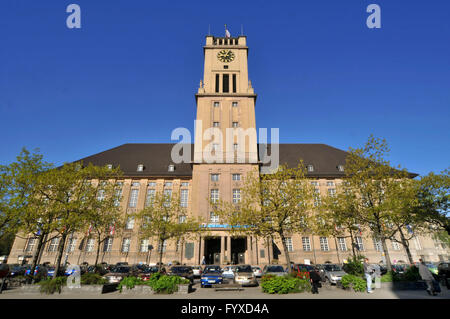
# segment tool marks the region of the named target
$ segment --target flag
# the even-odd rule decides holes
[[[110,233],[109,233],[111,236],[114,235],[115,230],[115,226],[113,225],[111,226],[110,227]]]
[[[225,36],[226,38],[230,38],[231,36],[230,32],[226,29],[225,32]]]
[[[413,234],[413,231],[410,225],[406,225],[407,229],[410,234]]]
[[[358,223],[357,227],[358,225],[358,229],[360,236],[362,236],[362,232],[360,228],[360,226]]]
[[[89,236],[91,231],[92,231],[92,225],[90,224],[86,234],[86,236]]]

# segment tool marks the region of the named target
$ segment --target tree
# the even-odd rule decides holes
[[[310,232],[311,215],[313,208],[313,189],[306,177],[306,169],[301,161],[296,168],[289,168],[285,165],[280,165],[278,170],[271,174],[259,174],[256,170],[248,173],[244,180],[242,201],[237,203],[222,201],[212,203],[214,211],[230,226],[230,232],[255,236],[255,237],[280,239],[288,267],[290,266],[290,258],[286,238],[297,232]]]
[[[162,259],[165,245],[169,240],[174,239],[186,238],[193,235],[200,233],[200,220],[194,218],[187,215],[186,209],[180,204],[179,195],[157,191],[148,206],[135,214],[141,225],[139,231],[141,238],[154,238],[158,241],[159,263],[159,270],[161,270],[162,264]]]
[[[385,255],[387,267],[391,269],[391,263],[387,247],[386,240],[390,235],[390,230],[388,226],[391,224],[396,213],[393,210],[397,187],[399,182],[409,177],[409,173],[403,169],[391,167],[390,163],[385,158],[389,151],[387,144],[385,139],[380,139],[370,136],[368,141],[363,148],[357,149],[350,148],[349,154],[346,159],[345,171],[346,171],[345,186],[357,195],[353,197],[355,207],[358,213],[358,218],[363,224],[367,228],[381,241],[382,247]]]
[[[418,209],[419,213],[423,215],[427,222],[433,224],[446,231],[450,236],[450,213],[449,209],[450,205],[450,180],[449,169],[447,169],[438,174],[432,172],[420,179],[418,199],[419,201]]]

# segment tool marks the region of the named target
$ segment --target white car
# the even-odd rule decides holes
[[[236,266],[227,266],[223,268],[222,276],[225,278],[232,279],[234,279],[234,272],[236,268]]]
[[[262,277],[262,271],[260,267],[258,266],[252,266],[253,274],[254,272],[255,277],[259,278]]]
[[[202,273],[202,267],[200,266],[192,266],[193,272],[194,277],[197,278],[201,277]]]

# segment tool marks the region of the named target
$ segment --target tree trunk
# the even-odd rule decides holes
[[[400,227],[399,230],[399,231],[401,238],[402,244],[406,251],[408,259],[410,264],[413,264],[413,261],[411,253],[409,248],[409,244],[405,237],[404,236],[403,232]]]
[[[285,238],[283,234],[280,234],[280,235],[282,242],[283,248],[286,258],[288,272],[290,272],[291,271],[290,258],[289,254],[285,240]]]
[[[163,250],[163,246],[164,246],[162,243],[161,248],[159,254],[159,263],[158,268],[159,266],[159,272],[161,272],[162,264]]]
[[[392,267],[388,250],[386,243],[386,239],[385,236],[381,236],[381,240],[383,249],[385,256],[387,269],[392,269]]]
[[[97,266],[99,257],[101,244],[102,242],[100,240],[100,236],[98,237],[99,239],[98,244],[96,252],[96,257],[95,261],[94,266]]]
[[[44,240],[44,236],[47,236],[43,234],[38,237],[38,244],[35,253],[33,257],[32,263],[30,271],[30,276],[34,277],[34,273],[40,254],[43,247]]]
[[[354,258],[356,257],[355,248],[356,245],[354,241],[353,231],[351,229],[350,231],[351,243],[352,249],[352,253]]]
[[[62,234],[60,243],[58,249],[57,259],[55,265],[55,270],[53,276],[53,278],[56,278],[60,269],[61,260],[64,252],[65,244],[67,237],[68,231],[67,233],[66,231]]]

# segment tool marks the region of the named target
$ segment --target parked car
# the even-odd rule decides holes
[[[450,262],[446,261],[448,262],[440,262],[438,265],[438,276],[441,282],[442,282],[446,285],[447,289],[450,289]]]
[[[15,264],[14,265],[10,265],[10,277],[24,276],[26,272],[27,268],[21,265]]]
[[[222,284],[223,282],[222,270],[221,270],[220,266],[206,266],[201,277],[200,283],[202,288],[205,287],[210,286],[214,284]]]
[[[403,264],[394,264],[396,265],[392,265],[392,271],[399,274],[403,274],[406,270],[408,266],[409,265]]]
[[[190,280],[192,284],[194,281],[194,277],[192,267],[188,266],[180,266],[176,265],[171,267],[168,272],[168,275],[174,275],[182,277]]]
[[[109,283],[119,283],[122,279],[131,275],[131,268],[128,266],[116,266],[111,269],[109,273],[106,274],[102,277]]]
[[[200,278],[202,274],[203,271],[201,266],[192,266],[194,277],[195,278]]]
[[[284,268],[280,265],[267,265],[263,268],[262,275],[270,275],[283,276],[287,274],[287,273]]]
[[[138,274],[138,278],[139,277],[145,281],[149,280],[151,275],[158,272],[159,270],[160,269],[156,266],[148,266],[146,265],[141,268],[140,269],[140,273]],[[164,272],[162,271],[161,271],[162,273]]]
[[[252,269],[254,274],[256,278],[261,278],[263,273],[260,267],[258,266],[252,266]]]
[[[319,269],[319,273],[321,276],[323,280],[328,282],[331,284],[338,284],[336,283],[342,279],[342,278],[346,273],[339,264],[323,264],[318,267]]]
[[[252,269],[250,265],[238,265],[235,270],[234,282],[243,286],[256,286],[259,284],[258,283]]]
[[[234,279],[235,273],[235,268],[236,270],[237,266],[225,266],[223,270],[222,275],[224,278],[233,279]]]
[[[313,271],[314,271],[314,267],[312,265],[302,264],[295,264],[293,268],[293,271],[297,273],[297,276],[302,277],[305,275],[309,278],[310,272]]]

